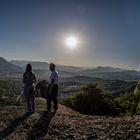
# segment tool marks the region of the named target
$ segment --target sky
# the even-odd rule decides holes
[[[0,0],[0,56],[5,58],[8,60],[23,60],[42,61],[53,62],[58,64],[78,66],[86,66],[90,67],[103,66],[110,66],[122,68],[133,69],[137,69],[140,63],[140,7],[140,0]],[[70,36],[74,36],[78,40],[77,47],[73,49],[68,48],[66,44],[66,39]]]

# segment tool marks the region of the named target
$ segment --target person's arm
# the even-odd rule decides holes
[[[55,80],[53,79],[51,79],[51,82],[49,90],[49,94],[51,94],[52,93],[52,89],[54,85]]]

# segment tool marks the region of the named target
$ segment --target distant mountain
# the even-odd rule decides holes
[[[92,73],[90,74],[95,73],[99,73],[112,72],[117,72],[125,71],[127,70],[118,68],[108,67],[110,66],[106,67],[100,66],[99,67],[92,69],[88,69],[83,71],[83,73]]]
[[[32,61],[28,61],[22,60],[21,61],[17,60],[14,60],[10,61],[10,62],[15,65],[20,67],[25,68],[28,63],[32,64],[33,68],[33,69],[38,70],[46,70],[47,69],[48,71],[49,67],[49,63],[47,62]],[[68,66],[60,65],[56,64],[57,70],[62,71],[73,72],[71,73],[82,71],[80,70],[85,70],[83,68],[79,67],[72,66]]]
[[[0,57],[0,74],[9,73],[14,73],[23,71],[23,69],[13,64],[12,64],[6,60],[4,58]]]
[[[60,72],[60,70],[74,73],[75,71],[77,74],[80,73],[78,74],[83,73],[81,74],[90,73],[88,74],[92,73],[90,74],[95,73],[110,72],[115,72],[126,71],[123,69],[110,67],[108,66],[109,67],[104,67],[100,66],[96,68],[85,68],[81,67],[71,66],[60,65],[56,64],[57,70],[59,70]],[[48,62],[31,61],[27,61],[23,60],[19,61],[20,60],[11,60],[13,61],[9,61],[13,64],[17,66],[25,68],[28,63],[31,63],[34,69],[43,70],[48,69],[49,67],[49,66]]]
[[[91,77],[105,79],[112,79],[127,80],[131,80],[138,79],[138,75],[139,75],[137,71],[133,70],[129,70],[117,68],[114,68],[109,66],[105,67],[101,66],[94,68],[86,68],[71,66],[57,65],[56,63],[56,69],[59,71],[60,77],[72,77],[78,75]],[[38,73],[39,76],[42,77],[47,76],[49,73],[49,64],[48,62],[30,61],[25,61],[13,60],[9,62],[12,63],[12,64],[25,69],[27,63],[31,63],[33,67],[33,70]],[[81,80],[82,82],[82,79]]]
[[[58,70],[68,71],[74,73],[79,73],[87,68],[73,66],[67,66],[61,65],[57,65]]]
[[[80,74],[83,75],[91,77],[96,77],[104,79],[113,79],[126,80],[130,80],[137,79],[139,75],[139,73],[137,71],[133,70],[129,70],[117,68],[109,67],[105,67],[99,66],[99,67],[92,69],[88,69],[81,72]]]
[[[32,65],[33,69],[34,72],[38,74],[41,78],[44,77],[48,76],[50,74],[49,67],[49,63],[47,62],[31,61],[30,61],[20,60],[22,61],[17,60],[14,60],[10,61],[10,62],[15,65],[24,69],[25,69],[27,64],[30,63]],[[63,77],[72,76],[76,75],[76,72],[79,73],[79,70],[83,70],[83,69],[78,67],[70,66],[56,65],[57,71],[59,72],[60,78],[61,76]]]
[[[12,60],[9,62],[17,66],[24,68],[29,61],[26,61],[22,60],[24,61]]]
[[[110,66],[106,67],[101,66],[94,68],[87,68],[72,66],[58,65],[56,64],[58,70],[60,70],[72,72],[77,72],[90,73],[94,73],[92,72],[96,73],[107,72],[112,72],[125,71],[124,69],[109,67]],[[49,66],[48,62],[33,61],[29,61],[21,60],[22,61],[16,60],[11,60],[10,62],[15,65],[21,67],[25,68],[28,63],[31,63],[34,69],[40,69],[42,70],[50,68],[47,66]]]
[[[23,68],[26,68],[26,65],[29,63],[32,65],[33,69],[42,70],[48,69],[49,65],[47,62],[31,61],[30,61],[20,60],[22,61],[16,60],[11,60],[10,62],[15,65]]]

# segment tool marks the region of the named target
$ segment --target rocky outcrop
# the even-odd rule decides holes
[[[34,140],[32,139],[41,140],[53,140],[54,139],[59,140],[57,139],[64,140],[73,140],[77,139],[82,140],[118,140],[125,140],[123,139],[131,140],[140,139],[140,116],[126,117],[121,117],[99,116],[94,116],[82,115],[64,106],[60,105],[59,106],[58,112],[55,114],[46,114],[46,105],[45,101],[39,99],[38,101],[37,99],[37,110],[34,114],[30,115],[26,115],[25,112],[26,109],[22,106],[23,107],[6,107],[0,108],[0,139],[12,140]]]

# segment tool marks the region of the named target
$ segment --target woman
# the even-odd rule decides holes
[[[35,89],[34,84],[36,81],[36,77],[34,73],[32,72],[32,68],[31,64],[27,64],[26,69],[26,71],[23,75],[24,90],[24,95],[26,99],[27,103],[27,105],[28,113],[32,113],[35,112]]]

